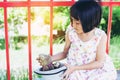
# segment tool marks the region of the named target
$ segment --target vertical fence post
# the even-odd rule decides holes
[[[106,51],[108,55],[109,53],[110,41],[111,30],[112,24],[112,0],[110,0],[109,5],[110,3],[109,8],[109,13],[108,18],[108,22],[107,35],[107,46]]]
[[[8,7],[4,6],[4,20],[5,34],[5,38],[6,52],[6,64],[7,68],[6,66],[7,70],[7,80],[10,80],[10,66],[9,53],[9,47],[8,34],[8,28],[7,15],[7,8]],[[5,2],[6,0],[3,1]]]
[[[31,42],[31,13],[30,0],[28,0],[28,56],[29,60],[28,58],[29,63],[28,61],[29,65],[29,72],[28,70],[29,74],[29,80],[32,80],[32,55]]]
[[[50,55],[53,55],[53,0],[50,0]]]

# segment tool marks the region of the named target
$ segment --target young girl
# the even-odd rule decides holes
[[[112,61],[106,52],[106,45],[107,37],[104,31],[96,27],[100,24],[102,11],[100,4],[93,0],[80,0],[82,1],[77,1],[70,9],[71,22],[71,26],[69,26],[66,32],[65,39],[65,46],[63,52],[60,53],[55,55],[51,56],[51,60],[53,61],[57,61],[62,59],[67,58],[67,64],[65,64],[67,67],[67,69],[63,75],[63,78],[66,80],[116,80],[116,71],[112,62]]]

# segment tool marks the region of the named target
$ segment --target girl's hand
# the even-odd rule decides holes
[[[67,68],[68,69],[64,72],[63,76],[62,74],[64,80],[67,80],[70,74],[75,71],[75,66],[72,66],[68,64],[64,64]]]
[[[39,55],[36,59],[40,64],[41,66],[45,66],[51,63],[52,63],[51,56],[50,55],[40,54]]]

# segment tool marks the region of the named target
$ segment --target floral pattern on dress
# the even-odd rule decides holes
[[[102,30],[97,28],[96,29],[94,33],[94,37],[88,41],[84,42],[81,40],[80,39],[77,34],[74,28],[70,26],[67,30],[66,33],[68,33],[69,37],[70,42],[71,40],[71,45],[67,56],[67,60],[68,64],[73,65],[80,65],[87,64],[95,60],[96,56],[96,52],[97,46],[98,45],[101,38],[103,34],[104,34],[106,33]],[[104,63],[104,66],[98,69],[86,70],[80,70],[76,71],[71,74],[70,75],[68,79],[69,80],[116,80],[116,71],[114,67],[113,63],[109,56],[106,53],[106,59]]]

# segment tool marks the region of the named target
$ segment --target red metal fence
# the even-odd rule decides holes
[[[68,1],[52,1],[54,0],[46,1],[33,1],[29,0],[25,1],[10,1],[4,0],[0,2],[0,7],[4,8],[4,23],[5,33],[5,37],[6,53],[6,61],[7,65],[6,63],[7,67],[7,80],[10,80],[10,66],[9,53],[9,49],[8,44],[9,46],[8,37],[8,28],[7,13],[7,8],[10,7],[27,7],[28,13],[28,49],[29,63],[28,61],[29,65],[29,80],[32,80],[32,55],[31,51],[32,53],[31,49],[32,51],[31,44],[31,23],[30,19],[31,17],[30,11],[31,13],[31,7],[40,6],[46,6],[50,7],[50,55],[52,55],[53,49],[53,44],[52,46],[53,39],[52,41],[53,37],[53,32],[52,34],[53,30],[52,32],[53,28],[53,7],[56,6],[70,6],[75,2],[74,0]],[[107,6],[109,7],[108,26],[107,33],[108,37],[107,42],[107,53],[109,50],[110,34],[111,30],[112,20],[112,10],[113,6],[120,6],[120,2],[116,2],[111,0],[107,2],[102,2],[102,6]]]

